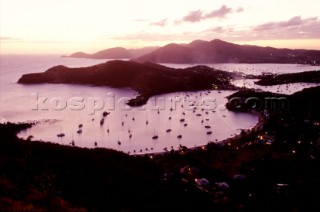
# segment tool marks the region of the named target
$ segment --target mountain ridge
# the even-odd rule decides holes
[[[285,48],[280,49],[272,47],[263,47],[251,45],[241,45],[232,43],[217,39],[210,41],[196,40],[184,45],[178,44],[171,44],[161,47],[150,53],[134,59],[132,60],[139,62],[168,63],[294,63],[305,64],[320,65],[320,50],[291,49]]]
[[[102,50],[92,54],[81,52],[77,52],[65,57],[99,59],[127,59],[138,62],[167,63],[177,63],[175,64],[192,63],[198,64],[209,63],[281,63],[320,65],[320,50],[295,49],[283,48],[276,48],[268,46],[264,47],[253,45],[241,45],[228,42],[219,39],[215,39],[210,41],[199,40],[195,40],[189,43],[183,44],[172,43],[159,47],[146,47],[138,49],[128,49],[121,47],[116,47]]]

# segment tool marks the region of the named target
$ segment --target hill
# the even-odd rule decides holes
[[[211,41],[206,41],[196,40],[188,44],[169,44],[150,53],[134,59],[134,61],[143,62],[166,63],[293,63],[319,65],[320,63],[320,51],[312,50],[302,50],[280,49],[269,47],[265,47],[246,45],[239,45],[216,39]]]
[[[79,58],[98,59],[130,59],[142,56],[142,55],[147,54],[151,52],[157,48],[158,47],[148,47],[137,49],[128,49],[120,47],[114,47],[116,48],[111,48],[99,51],[95,53],[91,54],[86,53],[82,52],[78,52],[74,53],[69,56],[63,56],[61,57]]]
[[[190,91],[212,89],[214,84],[216,89],[232,89],[235,87],[230,84],[230,80],[234,74],[227,72],[213,69],[206,66],[198,66],[182,69],[176,69],[151,63],[139,63],[131,61],[110,61],[108,62],[88,67],[74,68],[69,68],[61,65],[53,67],[42,73],[25,74],[19,79],[18,83],[28,84],[41,83],[57,83],[80,84],[87,84],[99,86],[124,87],[129,87],[139,92],[141,96],[139,96],[134,100],[129,101],[129,105],[133,105],[136,106],[145,104],[150,96],[159,94],[180,91]]]
[[[275,75],[268,75],[262,76],[260,80],[256,82],[256,84],[261,85],[265,85],[263,86],[270,85],[276,85],[292,83],[320,83],[320,72],[319,70],[317,71],[310,71],[298,73],[294,73]]]

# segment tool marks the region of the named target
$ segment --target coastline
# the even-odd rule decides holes
[[[251,132],[258,132],[265,122],[265,118],[262,114],[261,112],[255,111],[250,111],[249,113],[253,114],[258,116],[258,121],[256,125],[253,128],[245,130],[244,132],[247,134]],[[211,142],[217,145],[221,145],[223,146],[227,145],[231,146],[237,144],[241,140],[243,135],[239,134],[236,134],[235,136],[219,141]],[[164,156],[168,154],[172,153],[172,149],[171,151],[167,150],[169,151],[159,152],[150,153],[138,154],[133,154],[133,156],[143,156],[147,155],[152,156]],[[182,151],[190,152],[192,151],[205,150],[207,145],[211,143],[206,143],[208,144],[192,147],[190,147]],[[181,150],[173,150],[173,152],[178,152]]]
[[[248,112],[257,116],[258,116],[258,121],[256,125],[253,128],[245,130],[245,133],[255,132],[259,130],[263,125],[265,122],[265,117],[260,113],[262,112],[253,111]],[[219,141],[218,141],[211,142],[218,145],[228,145],[230,146],[236,144],[242,137],[241,133],[240,133],[226,139]],[[140,153],[133,154],[129,154],[125,152],[122,153],[132,156],[157,156],[169,154],[173,151],[168,149],[167,151],[156,152],[148,153],[144,153],[138,154]],[[183,148],[184,150],[189,152],[192,151],[202,150],[206,148],[206,146],[211,143],[209,141],[207,144],[191,147],[187,147],[187,149]],[[70,145],[65,145],[53,143],[53,144],[70,147]],[[18,125],[22,124],[23,125],[25,123],[16,122],[18,123],[12,123]],[[24,139],[18,138],[22,141],[26,141],[28,140]],[[83,148],[86,149],[93,150],[97,148],[95,148],[89,149],[91,148]],[[175,149],[177,150],[173,150],[175,152],[179,152],[180,150]],[[15,132],[15,136],[17,136],[19,132]],[[112,150],[108,148],[107,148],[103,148],[101,149]],[[79,148],[83,149],[82,147],[77,147],[75,148]],[[34,141],[37,142],[44,142],[42,141]],[[25,124],[29,124],[31,123],[27,123]],[[180,147],[184,147],[186,146],[182,146]]]
[[[243,131],[246,133],[255,132],[260,130],[260,129],[263,125],[265,122],[265,118],[262,114],[261,112],[255,111],[251,111],[250,113],[258,116],[258,121],[256,125],[253,128],[249,129]],[[223,141],[221,141],[224,145],[233,144],[239,141],[242,137],[241,133],[239,134],[238,134],[233,137],[228,138]]]

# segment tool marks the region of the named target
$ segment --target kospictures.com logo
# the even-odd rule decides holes
[[[47,97],[41,96],[37,93],[31,93],[32,98],[31,109],[43,111],[52,110],[56,111],[69,110],[74,111],[87,110],[89,115],[94,115],[97,111],[108,110],[114,110],[118,109],[123,110],[130,110],[134,108],[138,110],[146,110],[147,108],[151,110],[176,110],[178,106],[182,107],[186,110],[193,110],[197,109],[206,110],[225,110],[226,102],[219,104],[216,98],[208,96],[199,98],[191,97],[193,96],[183,97],[178,96],[164,97],[151,97],[145,105],[137,107],[132,107],[127,104],[129,100],[134,97],[124,97],[116,98],[115,93],[107,93],[105,97],[103,98],[95,96],[87,97],[76,96],[67,98],[63,97]],[[266,97],[262,98],[256,97],[234,97],[228,100],[227,104],[233,108],[238,109],[267,110],[288,110],[289,106],[289,100],[285,97]]]

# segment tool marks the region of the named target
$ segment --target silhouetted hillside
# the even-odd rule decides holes
[[[137,49],[127,49],[120,47],[114,47],[116,48],[111,48],[99,51],[95,53],[91,54],[86,53],[82,52],[78,52],[74,53],[69,56],[62,56],[64,57],[79,58],[98,59],[129,59],[138,57],[151,52],[157,48],[158,47],[148,47]]]
[[[112,150],[99,148],[93,149],[78,148],[43,142],[19,140],[16,136],[17,132],[30,127],[30,125],[21,123],[17,124],[7,123],[0,126],[0,211],[127,211],[150,211],[150,206],[158,205],[153,211],[168,211],[172,209],[185,211],[189,208],[199,208],[203,210],[211,206],[207,195],[194,188],[191,192],[186,193],[180,183],[173,186],[161,180],[163,173],[159,166],[147,157],[136,157]]]
[[[280,49],[269,47],[264,47],[245,45],[240,45],[231,43],[216,39],[211,41],[205,41],[197,40],[187,44],[170,44],[160,48],[150,53],[134,59],[135,61],[142,62],[169,63],[295,63],[319,65],[320,63],[320,51],[312,50],[302,50]]]
[[[277,75],[270,75],[262,76],[262,77],[258,82],[257,80],[256,84],[261,85],[275,85],[291,83],[320,83],[320,71],[306,71],[308,72],[294,73],[285,74]]]
[[[81,84],[88,84],[100,86],[125,87],[129,87],[139,92],[142,96],[135,100],[134,102],[130,101],[130,105],[140,105],[145,104],[149,97],[158,94],[180,91],[190,91],[216,88],[217,89],[234,89],[229,80],[232,78],[233,74],[223,71],[213,69],[206,66],[197,66],[184,69],[175,69],[151,63],[140,63],[129,61],[110,61],[105,63],[88,67],[76,68],[70,68],[60,65],[49,69],[45,72],[41,73],[25,74],[19,79],[18,83],[30,84],[37,83],[58,83]]]
[[[279,94],[268,92],[258,91],[251,89],[242,90],[228,96],[228,102],[226,106],[229,110],[236,111],[263,111],[287,113],[298,118],[305,119],[307,118],[318,121],[320,120],[320,100],[318,97],[320,94],[320,86],[316,86],[318,87],[307,88],[295,93],[291,95]]]

